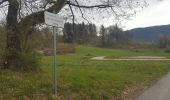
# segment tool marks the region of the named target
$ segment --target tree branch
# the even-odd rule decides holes
[[[0,5],[7,1],[9,0],[2,0],[1,2],[0,0]]]
[[[22,19],[21,20],[18,24],[21,28],[22,26],[27,27],[32,26],[43,23],[44,21],[44,11],[53,12],[54,9],[57,14],[62,8],[63,8],[66,3],[64,2],[67,0],[57,0],[59,1],[55,2],[55,4],[49,8],[45,10],[33,13],[29,15]]]
[[[78,7],[82,16],[82,18],[88,22],[90,25],[90,23],[84,16],[82,9],[79,7]],[[76,0],[74,1],[78,4],[76,5],[80,5],[78,1]]]
[[[73,23],[72,21],[73,25],[73,32],[75,32],[75,22],[74,24],[75,18],[74,13],[72,8],[70,4],[69,7],[71,11],[73,20],[72,18]]]
[[[68,4],[75,7],[82,8],[87,8],[85,9],[89,8],[87,9],[96,8],[104,8],[113,7],[115,6],[107,4],[105,5],[106,4],[97,5],[87,6],[83,5],[75,4],[69,1],[67,1],[67,5]]]

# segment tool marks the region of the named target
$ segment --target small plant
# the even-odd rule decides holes
[[[167,46],[165,49],[165,51],[166,53],[170,53],[170,46]]]

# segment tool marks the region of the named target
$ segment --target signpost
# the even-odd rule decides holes
[[[57,95],[57,87],[56,72],[56,28],[55,30],[56,26],[58,28],[64,28],[64,21],[63,17],[59,16],[59,15],[48,12],[45,12],[44,15],[45,23],[48,25],[53,26],[53,38],[54,52],[54,94]]]
[[[64,28],[64,18],[56,14],[51,13],[49,12],[45,12],[45,22],[46,24],[51,26],[55,26],[59,28]]]

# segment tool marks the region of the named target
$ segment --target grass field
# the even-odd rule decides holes
[[[115,49],[117,50],[95,48],[93,47],[77,46],[75,54],[71,54],[61,55],[57,56],[57,74],[58,88],[59,98],[62,100],[119,100],[123,100],[130,97],[135,93],[133,92],[139,91],[148,86],[165,74],[170,71],[170,61],[95,61],[89,59],[95,56],[120,57],[125,56],[163,56],[170,57],[170,54],[166,53],[162,51],[142,50],[137,51],[131,50],[121,50]],[[38,73],[32,73],[16,72],[8,70],[0,70],[0,100],[2,99],[7,100],[12,98],[17,100],[34,99],[38,100],[55,99],[52,94],[53,90],[52,91],[53,76],[52,78],[53,72],[53,57],[42,57],[42,67],[43,71]]]

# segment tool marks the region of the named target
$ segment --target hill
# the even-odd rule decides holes
[[[158,40],[161,36],[166,35],[170,35],[170,25],[162,25],[160,26],[156,26],[141,28],[137,28],[130,30],[127,31],[132,35],[133,40],[140,41],[149,41],[147,42],[152,41]]]

